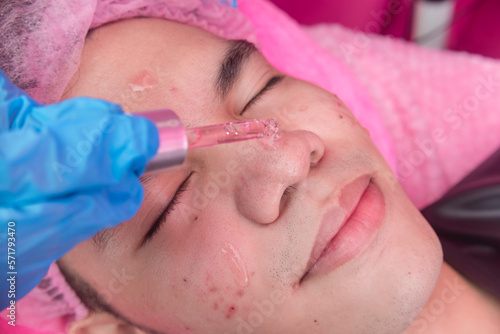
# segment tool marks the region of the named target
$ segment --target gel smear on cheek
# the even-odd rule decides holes
[[[222,249],[222,253],[225,260],[233,274],[236,284],[242,287],[247,287],[249,283],[249,278],[246,266],[242,258],[240,253],[236,247],[232,244],[227,241]]]
[[[133,76],[129,81],[128,86],[132,91],[137,92],[142,92],[146,90],[151,89],[158,83],[158,78],[152,73],[146,70],[144,70]]]

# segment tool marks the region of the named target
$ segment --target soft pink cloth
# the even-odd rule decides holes
[[[14,326],[9,325],[8,323],[2,320],[1,322],[0,320],[0,333],[5,334],[53,334],[50,332],[44,332],[36,331],[31,328],[26,327],[18,325]]]
[[[396,174],[408,195],[419,209],[436,200],[453,185],[479,164],[494,151],[500,147],[500,61],[468,54],[427,49],[402,41],[374,35],[367,35],[349,30],[337,25],[321,25],[305,29],[320,45],[350,68],[367,92],[390,132],[395,149],[397,160]]]
[[[16,326],[14,327],[6,324],[2,319],[7,319],[7,311],[1,311],[2,322],[0,320],[0,333],[30,333],[34,334],[65,333],[69,324],[73,321],[83,319],[88,315],[88,311],[66,282],[59,270],[57,265],[53,264],[50,268],[47,274],[37,287],[31,291],[28,295],[16,303]]]

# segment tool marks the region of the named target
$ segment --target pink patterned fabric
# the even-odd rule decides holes
[[[349,30],[337,25],[320,25],[305,29],[324,49],[351,69],[371,98],[390,133],[394,144],[397,160],[396,174],[407,193],[417,207],[422,208],[439,198],[453,185],[479,164],[500,146],[500,61],[468,54],[422,48],[410,43],[374,35],[367,35]]]
[[[66,333],[67,328],[72,321],[84,319],[88,315],[88,311],[66,282],[59,270],[58,266],[54,263],[40,284],[25,297],[16,303],[16,327],[0,324],[1,333],[22,333],[43,334]],[[2,321],[6,318],[7,311],[1,311]],[[23,330],[23,326],[28,327]]]

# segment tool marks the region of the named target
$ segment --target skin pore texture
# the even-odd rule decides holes
[[[315,86],[280,73],[247,44],[226,41],[194,27],[157,19],[132,19],[109,24],[90,33],[83,50],[80,67],[62,97],[88,96],[106,99],[119,104],[128,112],[168,108],[176,111],[186,126],[216,124],[258,118],[275,118],[279,123],[280,137],[272,140],[255,140],[190,151],[183,168],[144,180],[145,198],[142,207],[133,219],[80,244],[62,258],[60,264],[64,271],[88,283],[122,320],[101,311],[72,326],[72,333],[94,333],[101,326],[108,333],[132,332],[132,322],[147,332],[174,333],[402,333],[462,333],[454,327],[467,317],[477,317],[475,332],[488,333],[477,329],[495,322],[495,301],[443,263],[440,243],[433,230],[406,196],[366,131],[339,98]],[[382,192],[382,221],[361,252],[328,271],[308,274],[308,262],[326,211],[342,207],[341,189],[361,176]],[[242,59],[242,65],[232,85],[220,81],[220,67],[229,50]],[[152,237],[146,240],[149,231],[183,183],[188,185],[178,197],[165,222]],[[450,284],[456,284],[458,295],[438,313],[431,302],[440,298]],[[246,106],[274,77],[274,83],[265,93]],[[446,292],[447,302],[453,294]]]

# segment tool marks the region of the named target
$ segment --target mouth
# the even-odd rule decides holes
[[[359,177],[342,188],[339,199],[339,203],[326,211],[321,220],[321,224],[312,249],[311,254],[306,266],[306,272],[300,281],[302,282],[310,277],[323,275],[350,261],[366,248],[378,230],[385,216],[385,198],[379,187],[373,182],[371,175],[366,174]]]

